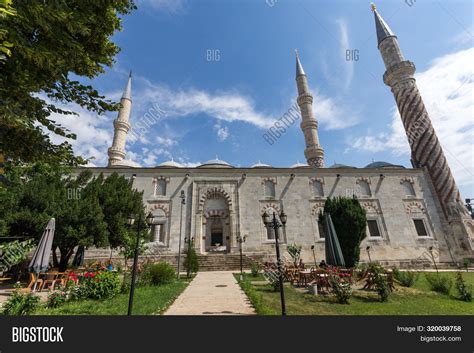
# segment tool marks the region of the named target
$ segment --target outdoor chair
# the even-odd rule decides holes
[[[30,281],[27,287],[19,289],[20,292],[25,293],[31,292],[33,289],[36,281],[36,288],[41,288],[42,284],[43,284],[43,280],[38,278],[38,280],[36,274],[32,273],[30,273]]]
[[[48,285],[51,290],[55,290],[54,289],[57,279],[56,280],[57,276],[55,273],[46,273],[45,278],[43,281],[42,285],[40,288],[40,290],[46,289]]]

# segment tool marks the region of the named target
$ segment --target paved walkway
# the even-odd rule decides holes
[[[255,312],[250,303],[247,297],[241,289],[231,272],[225,271],[220,271],[216,272],[199,272],[189,285],[164,314],[165,315],[255,315]]]

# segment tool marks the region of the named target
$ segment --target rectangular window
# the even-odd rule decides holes
[[[370,236],[373,237],[381,237],[380,231],[379,229],[377,220],[368,220],[367,223],[369,231]]]
[[[421,219],[415,219],[413,220],[417,233],[418,236],[428,236],[428,233],[426,229],[424,221]]]
[[[324,222],[322,221],[318,221],[317,224],[318,224],[319,236],[320,239],[324,239],[325,237],[324,226]]]

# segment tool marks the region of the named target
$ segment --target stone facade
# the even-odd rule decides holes
[[[185,194],[186,202],[183,207],[182,240],[194,237],[194,246],[199,254],[209,254],[215,252],[238,253],[237,236],[246,236],[246,241],[243,245],[243,254],[256,255],[272,258],[275,252],[273,235],[268,233],[261,219],[263,213],[284,210],[288,217],[288,222],[280,235],[283,251],[287,244],[296,243],[303,246],[302,257],[305,262],[313,263],[311,245],[315,245],[315,254],[318,262],[324,257],[324,240],[319,233],[318,215],[328,197],[356,195],[367,212],[368,219],[375,222],[378,232],[367,230],[368,235],[361,245],[361,261],[368,261],[366,249],[369,245],[371,259],[391,263],[406,263],[426,259],[429,247],[433,247],[435,255],[440,262],[453,262],[454,249],[449,249],[445,238],[451,235],[443,220],[441,207],[434,193],[426,169],[406,169],[402,167],[388,166],[380,168],[336,168],[314,169],[309,167],[287,168],[233,168],[226,165],[215,165],[211,167],[183,168],[174,167],[150,168],[90,168],[96,175],[102,172],[106,176],[116,172],[134,180],[132,185],[144,193],[143,201],[148,213],[152,212],[156,218],[152,232],[161,229],[150,246],[162,254],[177,254],[181,222],[181,190]],[[414,220],[423,222],[427,235],[418,235]],[[163,180],[167,186],[157,194],[157,180]],[[274,189],[267,186],[273,183]]]

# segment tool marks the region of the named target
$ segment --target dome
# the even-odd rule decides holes
[[[268,164],[261,163],[259,160],[257,163],[251,166],[251,168],[272,168],[272,166]]]
[[[176,162],[172,159],[168,161],[166,161],[158,165],[158,167],[167,168],[181,168],[182,166],[182,165]]]
[[[113,164],[112,167],[118,167],[135,168],[140,168],[141,166],[140,164],[131,160],[126,160],[124,159]]]
[[[207,168],[234,168],[230,164],[225,161],[218,159],[217,155],[215,159],[208,160],[207,162],[206,162],[198,166],[198,168],[204,167]]]
[[[342,164],[341,164],[336,163],[328,167],[329,168],[335,169],[340,168],[353,168],[355,169],[356,167],[346,165]]]
[[[406,168],[400,165],[394,165],[390,163],[382,161],[375,161],[365,166],[365,168]]]
[[[310,167],[306,164],[297,162],[297,163],[291,166],[290,168],[297,168]]]

